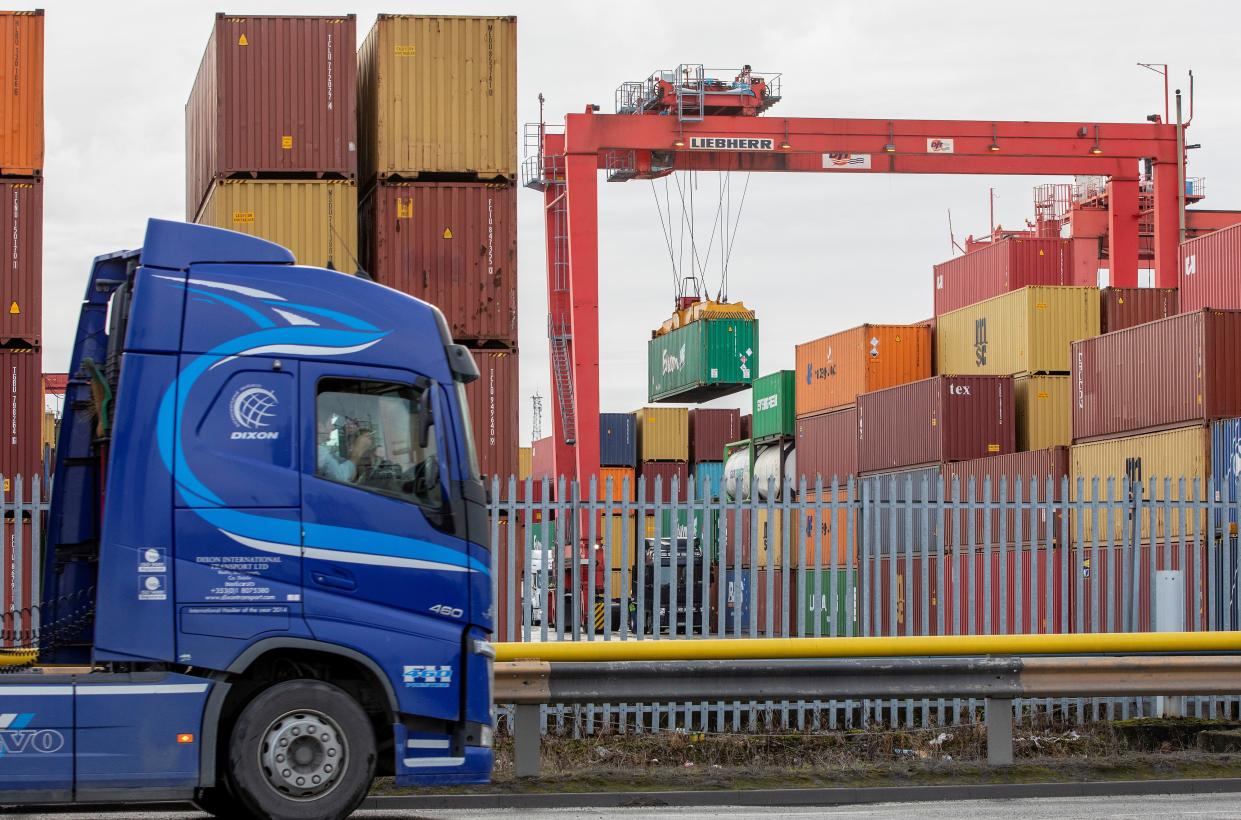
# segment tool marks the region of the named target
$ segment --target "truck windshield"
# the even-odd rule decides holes
[[[443,503],[433,419],[424,399],[424,391],[406,384],[346,379],[324,379],[319,382],[316,402],[317,430],[316,475],[325,479],[404,499],[428,508],[439,508]]]

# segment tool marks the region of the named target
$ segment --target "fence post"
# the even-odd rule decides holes
[[[987,748],[987,761],[989,765],[1011,765],[1014,761],[1013,738],[1013,700],[1009,698],[985,698],[985,724]]]
[[[537,777],[540,772],[540,755],[541,725],[540,706],[536,704],[517,704],[515,708],[514,725],[514,764],[516,777]]]

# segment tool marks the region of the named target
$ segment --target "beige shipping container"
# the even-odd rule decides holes
[[[280,244],[292,252],[298,264],[331,268],[350,273],[356,271],[357,245],[357,187],[352,181],[293,181],[225,180],[213,184],[194,222],[249,234]]]
[[[518,456],[518,479],[523,481],[532,476],[532,447],[519,447]]]
[[[1100,298],[1098,289],[1093,287],[1038,286],[1020,289],[938,316],[935,337],[938,373],[954,375],[1018,375],[1026,373],[1068,373],[1070,369],[1070,342],[1100,335]]]
[[[1021,452],[1046,449],[1057,446],[1071,445],[1071,376],[1051,375],[1027,375],[1014,379],[1014,393],[1017,428],[1017,450]]]
[[[1182,514],[1180,506],[1149,503],[1194,498],[1194,480],[1199,482],[1198,494],[1202,495],[1210,479],[1211,432],[1209,426],[1199,425],[1143,435],[1105,440],[1071,446],[1070,452],[1070,498],[1078,501],[1078,480],[1082,479],[1081,499],[1088,501],[1095,497],[1092,481],[1099,478],[1098,499],[1108,499],[1108,478],[1115,478],[1114,499],[1124,498],[1127,479],[1141,481],[1143,488],[1140,531],[1141,543],[1150,543],[1152,516],[1155,522],[1155,539],[1158,544],[1167,536],[1179,541],[1180,536],[1206,532],[1204,513],[1195,514],[1190,510],[1201,505],[1193,505]],[[1093,543],[1096,530],[1101,543],[1123,539],[1129,514],[1124,505],[1113,503],[1111,515],[1100,513],[1098,523],[1089,509],[1082,510],[1082,536],[1079,540],[1077,512],[1071,516],[1070,531],[1072,540]],[[1185,478],[1184,497],[1179,488],[1180,478]],[[1170,491],[1165,491],[1165,479],[1171,479]],[[1151,485],[1153,478],[1155,485],[1152,495]]]
[[[600,514],[596,524],[596,542],[609,548],[612,570],[618,570],[626,566],[632,567],[638,537],[636,514]],[[602,551],[597,559],[603,561]]]
[[[480,180],[511,179],[516,175],[517,154],[516,81],[516,17],[380,15],[360,48],[358,65],[359,173],[364,185],[377,178],[416,178],[423,174],[452,174]]]
[[[672,461],[687,462],[689,456],[688,433],[688,409],[675,407],[646,407],[635,412],[637,430],[639,461]]]

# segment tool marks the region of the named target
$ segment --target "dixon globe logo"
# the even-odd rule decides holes
[[[278,405],[278,399],[272,391],[259,385],[252,385],[241,387],[233,396],[229,404],[230,417],[235,427],[242,428],[232,432],[230,440],[276,440],[280,434],[276,431],[262,429],[270,426],[272,418]]]

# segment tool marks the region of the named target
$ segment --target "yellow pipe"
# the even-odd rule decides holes
[[[10,649],[4,648],[0,650],[0,667],[22,666],[29,663],[35,659],[37,655],[37,649],[28,648],[22,649]]]
[[[1241,631],[1218,632],[1116,633],[1106,634],[821,638],[781,638],[617,641],[516,642],[495,644],[496,661],[537,660],[555,662],[776,659],[799,658],[940,656],[1116,654],[1215,652],[1241,652]]]

